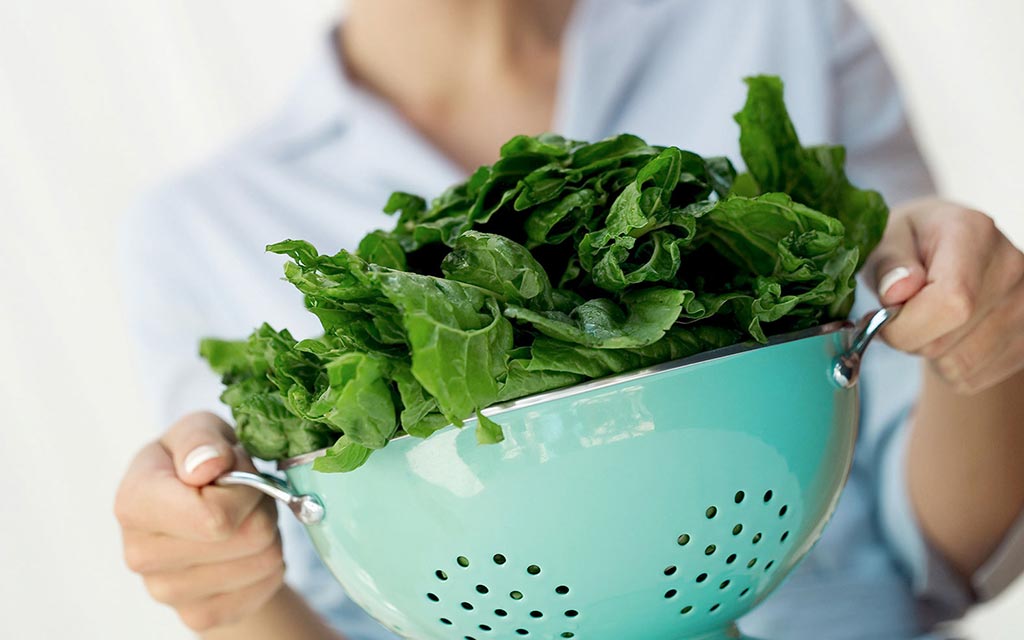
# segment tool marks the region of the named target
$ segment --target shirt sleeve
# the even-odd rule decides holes
[[[845,1],[830,2],[831,13],[833,97],[836,137],[847,149],[847,171],[854,183],[879,188],[890,204],[899,204],[910,199],[935,193],[935,185],[912,132],[898,86],[884,57],[867,26]]]
[[[1019,519],[995,554],[967,582],[960,577],[940,552],[930,545],[916,518],[907,489],[906,460],[909,427],[919,388],[919,361],[879,343],[872,345],[865,359],[862,379],[864,409],[861,423],[864,445],[869,447],[875,471],[879,527],[895,559],[909,579],[920,604],[920,615],[931,623],[961,617],[970,605],[996,596],[1024,571],[1024,515]],[[848,172],[853,183],[878,188],[891,205],[935,193],[935,186],[913,136],[895,79],[867,26],[845,0],[830,3],[830,30],[832,37],[836,137],[848,150]],[[862,282],[856,314],[864,314],[879,302]]]
[[[156,424],[161,430],[191,411],[211,411],[229,420],[229,412],[219,403],[220,381],[198,356],[198,340],[205,335],[219,335],[211,318],[204,283],[202,259],[192,249],[187,221],[202,207],[190,195],[190,187],[185,181],[165,186],[151,193],[127,214],[121,223],[119,269],[122,298],[131,340],[135,346],[136,368]]]

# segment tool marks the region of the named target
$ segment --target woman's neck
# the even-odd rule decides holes
[[[485,156],[491,158],[497,151],[496,139],[519,133],[537,133],[549,128],[558,79],[561,38],[574,2],[570,0],[352,0],[339,37],[347,70],[354,80],[388,101],[428,138],[465,168],[473,168]],[[468,136],[451,130],[456,123],[473,131]],[[505,124],[494,122],[496,116],[505,116]],[[474,113],[481,121],[472,123]]]

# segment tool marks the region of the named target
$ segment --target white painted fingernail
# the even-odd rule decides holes
[[[215,447],[211,445],[201,445],[188,453],[184,460],[183,465],[186,474],[191,474],[201,465],[210,460],[220,457],[220,451]]]
[[[897,283],[910,275],[910,271],[908,268],[900,266],[891,270],[882,277],[879,284],[879,296],[884,297],[887,292]]]

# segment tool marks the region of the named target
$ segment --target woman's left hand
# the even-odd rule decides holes
[[[917,200],[893,211],[886,233],[865,267],[865,275],[875,283],[882,304],[905,303],[902,312],[883,332],[884,339],[895,348],[920,355],[930,361],[939,375],[959,392],[973,394],[993,386],[1024,369],[1024,255],[996,226],[988,215],[936,198]]]

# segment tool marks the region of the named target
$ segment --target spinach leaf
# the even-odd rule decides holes
[[[501,313],[497,297],[489,291],[454,281],[396,271],[378,270],[375,276],[384,294],[401,312],[411,351],[411,371],[416,379],[436,400],[440,410],[453,424],[460,425],[465,417],[493,403],[498,398],[499,382],[507,374],[507,355],[513,346],[512,326]]]
[[[313,461],[313,470],[321,472],[346,472],[354,470],[366,462],[372,450],[353,441],[346,435],[342,435],[324,454]]]
[[[352,471],[398,435],[423,438],[474,417],[478,443],[496,443],[505,438],[499,423],[481,412],[490,405],[733,345],[846,317],[853,303],[855,274],[884,231],[888,210],[877,192],[855,188],[844,174],[845,150],[834,146],[803,147],[786,110],[779,78],[748,78],[748,99],[736,117],[746,172],[738,174],[730,160],[651,144],[629,133],[594,142],[575,141],[556,135],[516,136],[501,147],[499,159],[430,200],[400,191],[391,195],[383,210],[396,215],[395,227],[366,234],[355,251],[323,255],[307,241],[287,240],[266,247],[270,252],[287,256],[284,278],[304,295],[306,308],[319,319],[324,335],[297,342],[288,331],[259,326],[246,341],[203,340],[199,351],[226,384],[221,400],[231,408],[241,444],[253,455],[273,460],[327,448],[312,466],[322,472]]]
[[[495,293],[505,300],[516,304],[549,309],[553,306],[551,286],[547,273],[525,247],[502,236],[471,231],[467,231],[456,240],[453,249],[443,261],[441,267],[447,279],[474,285]]]
[[[840,221],[846,230],[844,244],[859,251],[858,268],[879,241],[886,225],[888,210],[882,197],[878,192],[858,189],[850,183],[844,171],[845,149],[837,146],[802,147],[784,103],[782,81],[777,77],[760,76],[747,79],[748,95],[746,105],[735,117],[741,128],[740,143],[743,158],[760,193],[781,192],[788,194],[795,200]]]
[[[588,300],[568,314],[558,311],[535,311],[510,304],[506,306],[505,313],[508,317],[527,322],[543,334],[553,338],[585,346],[610,349],[645,346],[658,341],[679,317],[684,303],[693,296],[692,292],[662,288],[650,288],[627,293],[621,297],[626,310],[607,298],[599,298]]]

